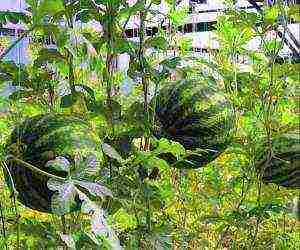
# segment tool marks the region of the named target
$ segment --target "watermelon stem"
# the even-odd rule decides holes
[[[59,181],[63,181],[63,182],[67,180],[68,179],[59,176],[48,173],[34,166],[33,165],[26,162],[12,155],[7,155],[6,158],[7,161],[14,161],[33,171],[48,177],[51,178],[53,178]]]

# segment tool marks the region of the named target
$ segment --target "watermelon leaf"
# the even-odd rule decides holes
[[[121,163],[123,160],[119,153],[111,146],[110,145],[106,143],[102,143],[102,149],[105,154],[110,157],[110,158],[115,159],[119,162]]]
[[[151,48],[155,48],[162,49],[162,50],[167,48],[168,44],[165,38],[160,36],[156,36],[158,37],[152,37],[147,39],[145,42],[146,47]]]
[[[95,100],[95,94],[93,89],[86,85],[82,84],[78,84],[74,87],[78,87],[81,88],[89,95],[92,100]]]
[[[77,206],[76,197],[77,196],[78,196],[77,188],[75,186],[73,181],[69,180],[65,182],[61,182],[53,179],[54,178],[50,178],[47,183],[48,188],[53,191],[56,191],[53,195],[51,199],[51,207],[53,212],[58,215],[63,215],[70,212]]]
[[[152,0],[151,2],[154,4],[158,5],[161,4],[161,0]]]
[[[79,156],[75,158],[75,168],[74,172],[71,173],[72,178],[77,179],[83,179],[87,177],[87,178],[96,175],[99,169],[98,166],[99,165],[97,159],[96,155],[92,153],[91,153],[85,157],[82,157],[80,154]]]
[[[76,95],[68,94],[70,95],[66,95],[61,98],[61,100],[60,107],[62,108],[66,108],[71,107],[74,103],[75,105],[76,99],[77,101],[77,97]]]
[[[12,93],[9,97],[9,99],[14,100],[18,100],[18,99],[31,97],[34,93],[34,91],[30,90],[16,90],[16,91]]]
[[[160,62],[160,66],[161,65],[170,69],[174,69],[180,64],[181,60],[181,58],[179,57],[171,57],[173,58],[169,58],[164,60]]]
[[[82,201],[81,211],[84,213],[92,215],[91,216],[91,225],[92,233],[86,233],[89,237],[95,244],[99,245],[101,241],[97,240],[99,236],[106,236],[109,240],[110,248],[112,249],[121,250],[122,248],[121,249],[120,243],[115,233],[109,226],[106,220],[104,210],[98,205],[89,199],[85,194],[78,190],[79,197]]]
[[[137,1],[134,5],[130,7],[124,8],[119,12],[119,16],[125,18],[127,18],[129,16],[133,16],[138,12],[144,10],[145,6],[145,3],[142,1]]]
[[[159,140],[158,141],[157,147],[154,152],[157,154],[167,153],[171,153],[172,154],[178,158],[183,155],[185,155],[185,149],[180,143],[163,138]]]
[[[42,15],[48,14],[49,15],[53,15],[59,12],[64,10],[63,1],[61,0],[49,0],[45,1],[45,0],[40,2],[42,3],[39,6],[39,13]]]
[[[118,54],[127,53],[129,54],[133,52],[134,44],[132,42],[122,38],[117,38],[117,39],[114,45],[115,47],[114,46],[115,53],[120,53]]]
[[[51,62],[60,62],[65,60],[65,57],[56,49],[51,49],[53,48],[47,49],[49,48],[44,48],[39,51],[37,59],[34,61],[34,65],[36,66],[40,66],[44,64],[44,63]]]
[[[69,172],[70,166],[70,162],[64,157],[59,156],[52,160],[48,161],[45,166],[59,171]]]
[[[76,185],[78,185],[83,188],[89,191],[89,193],[95,196],[101,197],[102,198],[108,196],[112,197],[113,195],[111,191],[107,188],[99,183],[88,182],[86,181],[73,180]]]
[[[76,244],[74,238],[73,239],[72,235],[60,233],[60,237],[63,242],[68,246],[68,248],[72,249],[76,249]]]

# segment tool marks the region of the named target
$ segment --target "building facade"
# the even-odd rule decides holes
[[[194,51],[200,55],[209,49],[218,49],[218,44],[215,39],[214,28],[218,16],[223,12],[226,7],[222,0],[177,0],[177,8],[183,8],[187,10],[189,14],[185,19],[183,24],[178,27],[178,33],[183,36],[191,39]],[[147,36],[151,36],[158,32],[158,28],[167,29],[168,21],[162,16],[168,12],[168,8],[163,0],[160,5],[155,6],[155,10],[161,14],[154,17],[151,23],[147,25],[145,32]],[[7,54],[6,59],[11,59],[18,63],[27,63],[26,51],[31,38],[26,37],[12,50]],[[16,40],[21,34],[25,27],[19,24],[8,23],[4,25],[0,25],[0,38],[5,37],[12,42]],[[0,7],[0,11],[5,11],[26,12],[26,5],[24,0],[1,0]],[[136,40],[138,39],[139,21],[139,16],[132,16],[127,24],[125,34],[128,39]],[[236,7],[246,9],[250,11],[258,11],[247,0],[236,0]],[[300,26],[299,22],[287,25],[289,29],[299,43],[300,32],[299,34]],[[254,50],[259,49],[260,41],[258,38],[252,40],[249,44],[249,48]],[[281,52],[281,56],[287,56],[293,53],[289,47],[286,44]],[[125,62],[127,57],[123,56],[120,63]],[[129,3],[132,5],[137,1],[135,0],[129,0]],[[276,0],[267,0],[270,5]],[[52,43],[51,38],[45,43],[50,44]],[[293,2],[297,2],[299,0],[292,0]],[[257,4],[262,5],[259,1]]]

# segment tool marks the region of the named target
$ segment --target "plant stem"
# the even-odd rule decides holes
[[[65,215],[62,215],[61,217],[62,227],[62,231],[65,235],[67,233],[66,224],[66,222]]]
[[[19,220],[20,222],[20,217],[17,204],[16,199],[16,198],[14,191],[12,196],[15,212],[16,217],[17,229],[17,249],[20,249],[20,227]]]
[[[6,240],[6,233],[5,224],[5,220],[4,216],[3,207],[0,199],[0,212],[2,227],[3,236],[4,240],[5,248],[7,250],[8,248]]]
[[[113,112],[114,114],[112,99],[112,97],[113,81],[112,81],[114,69],[114,64],[113,66],[115,55],[114,57],[114,53],[112,49],[114,45],[114,22],[113,22],[116,14],[114,8],[113,4],[109,1],[106,5],[106,12],[109,13],[110,19],[106,25],[104,25],[104,33],[106,34],[107,44],[106,66],[105,68],[106,72],[104,79],[106,83],[106,98],[108,110],[108,120],[111,130],[112,131],[108,131],[113,138],[115,132],[114,129],[114,117]],[[112,163],[110,158],[108,158],[109,166],[109,173],[110,184],[112,184],[113,176],[113,170]]]
[[[256,243],[256,239],[258,234],[259,229],[259,225],[261,221],[261,215],[259,214],[256,220],[254,236],[253,236],[251,244],[251,249],[254,249]],[[262,183],[261,178],[258,178],[258,190],[257,201],[259,208],[260,206],[261,191]]]
[[[69,74],[69,84],[71,91],[72,95],[73,94],[76,92],[75,87],[75,83],[74,70],[73,59],[73,55],[68,50],[68,55],[67,59],[68,58]]]
[[[140,17],[139,38],[139,43],[138,58],[140,66],[140,70],[142,73],[142,82],[144,98],[144,111],[146,119],[146,123],[149,124],[149,106],[148,102],[149,88],[149,84],[145,67],[144,63],[145,57],[144,40],[145,42],[145,28],[146,10],[142,10],[144,11],[140,11]],[[146,135],[143,149],[146,150],[149,148],[149,139]],[[147,1],[143,0],[143,4],[145,5]]]
[[[72,53],[68,50],[67,51],[67,57],[69,69],[69,84],[71,91],[72,95],[73,94],[76,92],[75,87],[74,67],[73,62],[73,57]],[[72,17],[69,16],[68,12],[66,12],[66,16],[68,28],[73,29],[73,24]],[[66,9],[66,4],[65,7]]]
[[[6,159],[9,160],[14,161],[31,170],[36,173],[41,174],[50,178],[53,178],[59,181],[66,181],[66,178],[65,178],[55,175],[48,173],[30,164],[12,155],[8,155]]]

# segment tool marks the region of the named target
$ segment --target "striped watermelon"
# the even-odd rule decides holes
[[[266,183],[273,183],[277,184],[281,186],[292,188],[300,188],[300,135],[299,131],[293,131],[284,134],[277,138],[273,139],[273,150],[274,154],[270,162],[265,161],[262,165],[264,167],[263,176],[263,181]]]
[[[203,166],[212,161],[227,148],[230,142],[230,134],[233,124],[233,113],[228,102],[213,80],[210,84],[191,81],[182,81],[169,84],[162,89],[159,95],[156,111],[156,117],[158,121],[159,132],[156,136],[160,137],[164,137],[180,143],[188,150],[194,150],[198,149],[199,154],[194,154],[187,158],[188,161],[176,166],[180,168],[198,168]],[[174,163],[175,160],[169,155],[164,157],[170,163]]]
[[[6,146],[6,154],[13,155],[26,162],[46,172],[62,177],[66,177],[66,172],[58,171],[54,169],[50,169],[45,165],[48,161],[60,156],[66,157],[73,164],[75,155],[80,151],[83,155],[91,154],[95,155],[97,162],[101,162],[101,156],[100,141],[92,131],[88,123],[78,118],[61,114],[48,114],[32,117],[27,119],[14,129]],[[36,173],[25,167],[12,161],[7,161],[8,168],[12,177],[16,189],[18,193],[18,198],[25,206],[39,211],[51,213],[51,198],[54,192],[47,188],[47,182],[49,178],[40,174]],[[10,178],[8,173],[6,173],[6,181],[11,184]],[[73,210],[77,210],[80,206],[78,199],[78,207]]]

